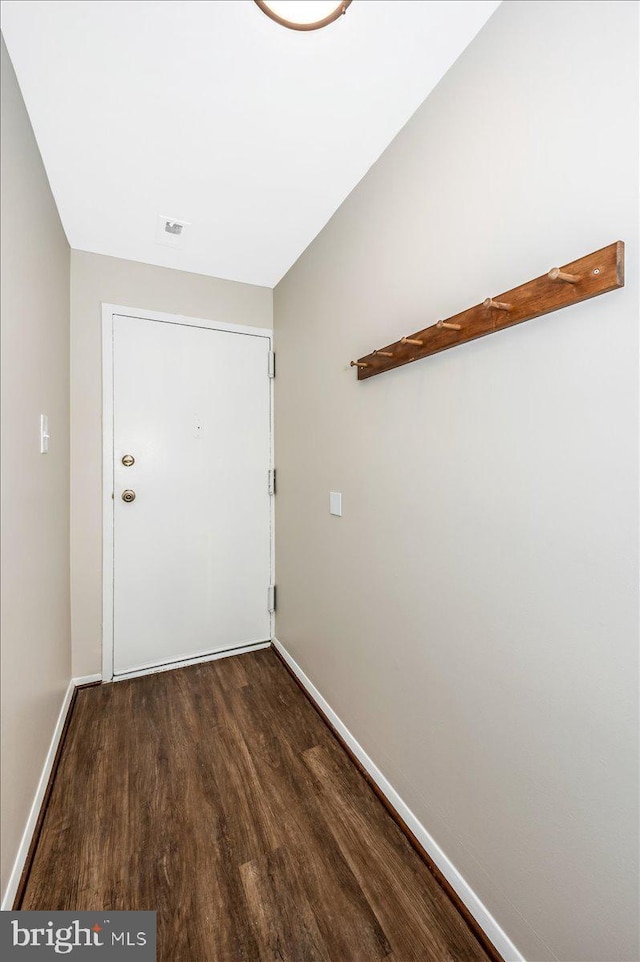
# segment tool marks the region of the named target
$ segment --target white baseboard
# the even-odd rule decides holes
[[[87,683],[85,679],[71,679],[65,693],[41,774],[37,787],[15,861],[10,875],[0,908],[4,911],[12,908],[38,819],[67,715],[74,691],[78,683],[82,684]],[[87,676],[94,680],[100,680],[100,676]]]
[[[76,688],[94,684],[102,681],[102,675],[98,673],[84,676],[80,676],[72,678],[72,683]]]
[[[280,642],[274,636],[272,643],[312,698],[316,702],[372,779],[439,869],[482,929],[506,962],[525,962],[524,958],[499,925],[482,902],[425,828],[411,811],[310,680]]]

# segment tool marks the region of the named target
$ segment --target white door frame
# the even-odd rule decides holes
[[[107,682],[114,680],[114,446],[114,382],[113,319],[115,315],[267,338],[271,352],[273,343],[273,330],[265,328],[231,324],[205,319],[102,303],[102,330],[103,460],[102,488],[103,512],[102,593],[102,681]],[[270,508],[270,527],[271,583],[275,584],[274,523],[274,496]],[[269,389],[270,457],[269,468],[273,467],[274,454],[273,439],[273,379],[270,379]],[[225,656],[225,651],[181,661],[174,663],[180,666]],[[165,670],[173,665],[163,665],[152,669],[132,672],[118,677],[130,677],[154,671]],[[270,634],[273,638],[274,618],[273,611],[270,616]],[[247,651],[264,646],[260,644],[248,646]]]

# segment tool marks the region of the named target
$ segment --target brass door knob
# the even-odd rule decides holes
[[[135,501],[136,495],[134,491],[130,489],[125,489],[122,493],[121,497],[124,502],[129,503]]]
[[[133,465],[135,463],[135,459],[132,455],[128,454],[123,456],[121,460],[123,465],[128,467]]]

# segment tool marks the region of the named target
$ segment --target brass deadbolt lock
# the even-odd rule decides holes
[[[121,497],[124,502],[129,503],[135,501],[136,495],[134,491],[130,489],[125,489],[122,493]]]
[[[135,462],[135,458],[131,455],[128,454],[122,457],[122,464],[127,467],[132,466]]]

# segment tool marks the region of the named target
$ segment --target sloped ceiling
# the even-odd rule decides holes
[[[291,32],[268,19],[251,0],[159,0],[42,0],[4,0],[2,27],[70,244],[74,248],[272,287],[282,277],[499,5],[491,0],[355,0],[340,20],[318,32]],[[187,221],[178,246],[167,246],[160,218]]]

